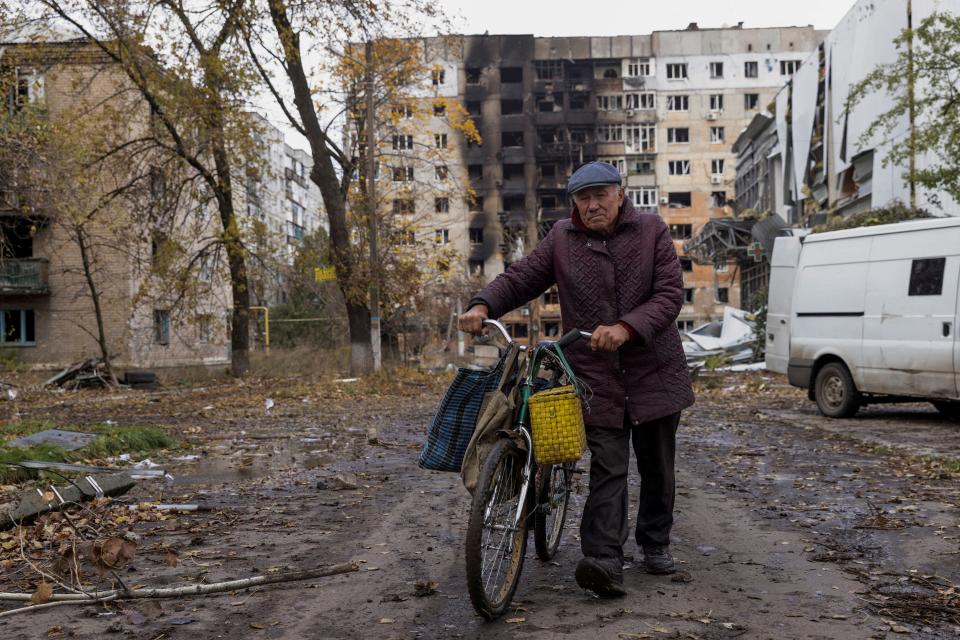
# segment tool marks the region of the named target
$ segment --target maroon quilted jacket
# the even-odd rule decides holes
[[[544,293],[554,282],[558,286],[564,332],[574,328],[591,331],[599,325],[613,325],[623,320],[637,335],[615,353],[591,352],[585,339],[577,342],[565,351],[578,377],[589,387],[584,410],[585,424],[596,427],[623,428],[625,414],[634,425],[665,416],[692,405],[694,398],[679,334],[675,322],[682,305],[683,291],[681,270],[667,225],[658,214],[639,214],[628,200],[624,201],[613,236],[605,238],[578,227],[569,219],[558,222],[530,254],[512,265],[479,293],[472,303],[482,302],[488,305],[490,318],[496,318]]]

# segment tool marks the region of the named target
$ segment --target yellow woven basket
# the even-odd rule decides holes
[[[536,461],[541,464],[557,464],[576,461],[581,458],[587,447],[586,437],[580,400],[571,384],[536,393],[530,397],[529,404],[534,454]]]

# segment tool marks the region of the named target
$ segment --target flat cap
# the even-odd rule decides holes
[[[605,162],[597,161],[593,161],[584,164],[575,171],[568,182],[567,193],[571,195],[585,188],[596,186],[617,185],[621,185],[621,177],[619,171],[613,166]]]

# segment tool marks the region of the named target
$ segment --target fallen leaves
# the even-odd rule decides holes
[[[53,594],[53,585],[45,581],[41,581],[37,586],[37,590],[31,595],[30,601],[35,605],[43,604],[50,601]]]
[[[425,597],[434,595],[438,589],[438,583],[434,581],[424,581],[418,580],[414,586],[414,595],[417,597]]]

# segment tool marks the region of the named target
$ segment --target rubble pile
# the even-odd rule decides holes
[[[754,322],[750,320],[748,312],[728,306],[724,308],[724,319],[709,322],[683,334],[685,338],[683,346],[689,369],[698,369],[704,367],[708,358],[717,355],[724,365],[739,365],[755,362],[757,336]]]

